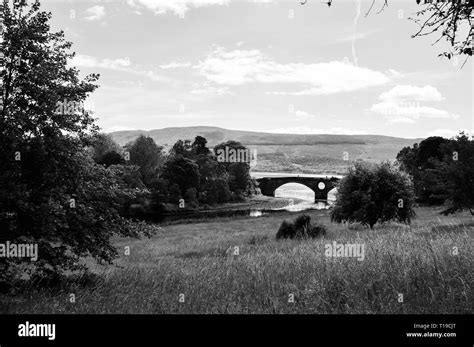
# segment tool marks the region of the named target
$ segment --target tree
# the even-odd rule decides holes
[[[396,159],[402,170],[413,176],[416,169],[415,158],[416,160],[416,155],[418,151],[418,145],[416,142],[413,146],[413,148],[408,146],[403,148],[398,154],[397,153]]]
[[[125,164],[125,160],[122,155],[118,153],[115,151],[110,151],[106,153],[105,153],[97,163],[103,165],[107,167],[111,165],[116,165]]]
[[[170,159],[165,163],[163,170],[162,177],[165,179],[171,184],[175,184],[179,187],[182,197],[186,191],[190,188],[194,188],[198,189],[200,180],[199,169],[198,165],[192,160],[179,155],[168,158]]]
[[[189,140],[178,140],[173,146],[170,152],[170,155],[175,156],[181,156],[189,158],[193,156],[192,149],[191,141]]]
[[[212,180],[222,175],[219,169],[219,164],[213,156],[209,155],[206,156],[202,155],[196,158],[196,162],[199,168],[200,178],[200,185],[202,185],[209,180]]]
[[[201,202],[212,205],[219,203],[224,203],[230,201],[231,197],[231,192],[229,188],[227,180],[224,178],[215,178],[217,179],[210,180],[205,183],[202,188],[200,198]]]
[[[126,145],[126,147],[130,155],[130,163],[138,166],[141,173],[143,182],[148,186],[157,178],[159,168],[160,168],[164,160],[162,149],[162,147],[157,145],[151,137],[140,135],[135,141]]]
[[[103,158],[106,154],[111,152],[115,152],[120,154],[122,150],[118,144],[113,140],[111,135],[103,133],[99,133],[92,137],[91,154],[93,159],[98,163],[103,160]]]
[[[0,213],[1,239],[16,243],[34,243],[38,245],[40,257],[28,274],[33,277],[58,276],[69,270],[85,270],[78,260],[83,256],[91,256],[100,262],[111,262],[117,253],[110,241],[112,235],[138,236],[139,232],[132,224],[120,216],[120,209],[126,199],[133,197],[133,191],[128,189],[112,170],[96,164],[87,153],[87,149],[92,143],[90,134],[96,134],[98,129],[90,112],[78,107],[97,87],[98,74],[91,74],[80,80],[78,76],[79,70],[67,66],[67,61],[75,55],[69,51],[71,43],[66,41],[63,32],[51,33],[49,22],[52,14],[41,11],[38,0],[29,7],[21,3],[4,9],[3,51],[6,62],[2,74],[4,90],[0,124]],[[18,275],[14,270],[24,264],[24,258],[2,258],[0,260],[0,282],[11,284],[11,279]],[[67,99],[68,107],[57,107]]]
[[[219,144],[214,147],[214,152],[217,159],[222,173],[227,173],[229,177],[229,186],[232,191],[238,193],[246,193],[251,185],[250,167],[249,163],[251,159],[250,156],[250,150],[241,143],[237,141],[230,140]]]
[[[393,220],[406,223],[410,223],[411,219],[415,214],[413,209],[414,203],[414,197],[412,183],[407,175],[397,170],[393,165],[388,162],[376,165],[371,165],[361,162],[357,162],[353,168],[350,168],[347,174],[339,183],[336,202],[331,213],[331,220],[339,223],[344,222],[358,222],[364,225],[368,225],[372,229],[376,223],[383,223]]]
[[[434,160],[436,175],[440,177],[439,184],[441,184],[447,201],[447,208],[441,213],[448,214],[467,209],[474,215],[474,140],[469,138],[467,134],[462,132],[455,138],[442,145],[440,150],[444,153],[442,160]]]
[[[196,136],[194,141],[191,147],[192,147],[192,152],[194,156],[201,156],[201,155],[205,156],[209,155],[210,151],[207,147],[207,139],[201,136]]]
[[[474,25],[472,12],[474,8],[474,0],[467,0],[465,1],[448,1],[440,2],[430,1],[427,6],[424,0],[426,7],[416,13],[416,17],[429,16],[427,20],[413,19],[420,27],[419,31],[413,35],[413,37],[426,36],[438,32],[441,34],[437,42],[444,38],[452,47],[452,52],[444,52],[439,56],[444,56],[450,59],[456,55],[465,55],[469,58],[473,53]],[[416,0],[419,5],[421,0]],[[466,33],[463,36],[463,28]]]
[[[240,194],[244,194],[248,192],[251,181],[250,171],[249,168],[249,164],[245,163],[233,163],[229,165],[229,186],[232,191]]]
[[[397,160],[400,164],[400,168],[409,174],[413,181],[415,194],[419,202],[434,204],[443,204],[446,192],[443,187],[439,182],[440,178],[439,174],[435,168],[435,163],[442,159],[443,155],[441,146],[449,141],[445,138],[434,136],[421,141],[419,145],[415,144],[412,148],[408,147],[403,148],[397,155]]]

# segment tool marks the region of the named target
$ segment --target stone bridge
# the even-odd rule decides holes
[[[269,177],[257,178],[256,180],[258,183],[262,194],[268,196],[275,196],[275,190],[281,186],[288,183],[298,183],[306,186],[315,192],[315,202],[322,200],[327,200],[328,192],[334,188],[340,179],[336,177],[306,177],[294,176],[292,177]]]

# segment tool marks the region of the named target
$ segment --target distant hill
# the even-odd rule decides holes
[[[310,173],[343,174],[347,168],[349,162],[343,159],[346,151],[349,157],[349,161],[362,160],[377,162],[388,160],[394,160],[398,152],[405,146],[411,146],[415,143],[419,143],[423,139],[409,139],[377,135],[344,135],[310,134],[306,135],[294,134],[280,134],[223,129],[218,127],[201,126],[193,127],[173,127],[148,131],[136,130],[111,132],[113,139],[122,146],[135,139],[142,134],[152,137],[156,143],[169,148],[180,139],[188,139],[192,140],[198,135],[205,137],[208,141],[208,146],[211,147],[228,140],[238,141],[249,147],[257,149],[258,157],[258,164],[254,171],[278,171]]]

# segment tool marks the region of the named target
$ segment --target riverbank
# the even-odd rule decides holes
[[[312,204],[303,199],[293,198],[272,197],[260,195],[256,195],[241,202],[233,203],[226,203],[217,205],[211,208],[207,206],[191,209],[176,210],[167,214],[159,224],[162,225],[170,225],[196,223],[202,223],[210,220],[228,218],[260,217],[264,214],[271,213],[278,213],[281,209],[283,213],[285,208],[292,209],[301,206],[301,210],[307,209]]]
[[[304,199],[293,198],[273,197],[261,195],[256,195],[250,198],[249,198],[242,202],[228,203],[219,204],[219,205],[211,208],[201,209],[196,209],[196,211],[219,211],[226,210],[230,211],[235,210],[247,210],[254,209],[258,210],[269,209],[275,209],[282,208],[291,204],[298,204],[304,202]]]

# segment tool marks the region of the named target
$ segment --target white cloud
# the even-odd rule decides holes
[[[169,62],[171,63],[159,65],[161,69],[174,69],[190,67],[191,65],[191,63],[187,62]]]
[[[449,129],[437,129],[432,131],[427,134],[427,137],[432,136],[439,136],[447,138],[450,138],[455,136],[460,133],[458,132],[463,130],[466,132],[468,131],[464,129],[455,129],[457,130]]]
[[[441,94],[435,87],[431,86],[418,87],[409,85],[398,85],[393,88],[387,92],[382,93],[379,97],[380,100],[388,102],[411,101],[421,101],[425,102],[436,101],[441,101],[445,99]]]
[[[412,118],[404,117],[392,117],[388,119],[389,124],[390,123],[401,123],[412,124],[416,123]]]
[[[385,116],[389,123],[401,123],[414,124],[418,120],[422,118],[429,119],[458,119],[459,115],[451,113],[445,110],[425,105],[422,103],[431,102],[437,102],[445,99],[438,90],[432,86],[428,86],[420,87],[408,85],[397,85],[390,90],[382,93],[379,97],[380,102],[373,104],[370,111],[381,114]]]
[[[224,85],[241,85],[253,82],[307,85],[306,89],[294,92],[272,92],[268,94],[313,95],[324,95],[342,92],[347,92],[388,83],[390,79],[384,73],[338,61],[308,64],[302,63],[287,63],[283,64],[275,62],[256,49],[252,50],[239,50],[227,51],[221,47],[216,47],[205,59],[195,66],[201,75],[213,82]]]
[[[219,87],[213,86],[205,85],[201,87],[196,87],[195,89],[191,90],[191,94],[202,96],[216,96],[229,95],[233,94],[229,89],[228,87]]]
[[[290,127],[286,128],[279,128],[269,131],[273,133],[294,134],[329,134],[352,135],[356,135],[367,134],[367,132],[357,130],[353,130],[336,127],[328,129],[321,129],[306,127]]]
[[[192,8],[196,8],[208,6],[219,5],[226,5],[230,3],[230,0],[127,0],[127,3],[131,6],[136,8],[141,7],[147,8],[152,11],[157,15],[161,15],[170,12],[176,15],[180,16],[184,16],[186,12]]]
[[[127,67],[131,65],[130,59],[128,57],[115,59],[99,59],[95,57],[86,55],[76,55],[71,61],[72,65],[80,67],[86,67],[90,68],[97,67],[109,69],[119,69]]]
[[[115,59],[99,59],[95,57],[86,55],[77,55],[70,61],[70,65],[78,67],[95,68],[100,68],[107,69],[124,72],[131,73],[139,76],[146,77],[154,81],[169,81],[169,79],[165,77],[161,76],[150,70],[144,70],[137,67],[133,66],[129,58],[128,57]]]
[[[406,102],[408,103],[383,102],[372,105],[371,111],[387,116],[395,116],[410,117],[411,119],[428,118],[437,118],[456,119],[460,116],[453,114],[451,114],[445,110],[435,108],[426,106],[422,106],[421,104],[414,102],[415,103]]]
[[[294,116],[295,120],[303,121],[310,120],[316,118],[316,116],[307,112],[301,110],[297,110],[294,112]]]
[[[104,6],[101,6],[97,5],[89,8],[85,11],[87,16],[86,15],[85,19],[91,21],[103,19],[102,18],[106,15]]]

